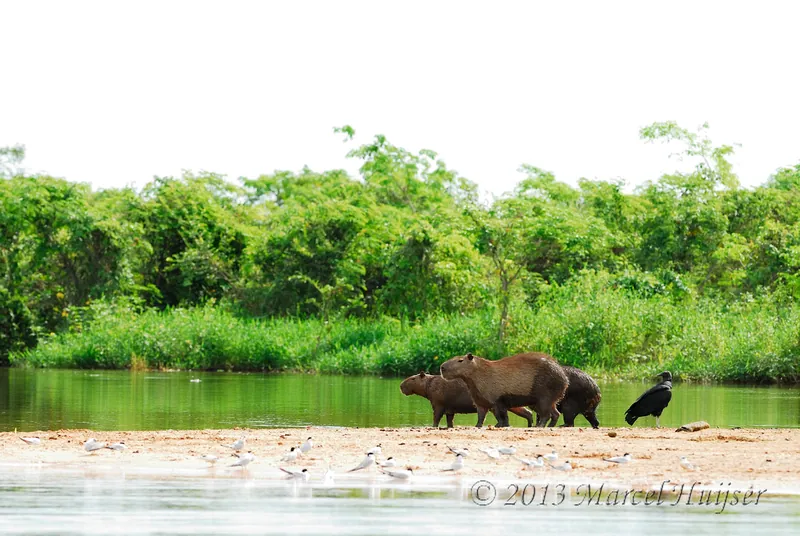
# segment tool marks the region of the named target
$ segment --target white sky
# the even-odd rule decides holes
[[[178,175],[183,168],[252,177],[278,169],[347,169],[355,174],[357,162],[344,158],[349,147],[331,128],[348,123],[357,129],[356,143],[369,141],[377,132],[409,150],[434,149],[453,168],[494,194],[509,190],[523,177],[516,170],[522,162],[540,166],[573,185],[577,178],[622,179],[633,185],[679,167],[664,147],[648,145],[638,139],[638,128],[654,121],[673,120],[690,129],[708,120],[715,143],[742,143],[734,161],[743,185],[760,185],[776,168],[800,162],[800,2],[491,2],[195,2],[45,2],[0,0],[0,146],[23,142],[27,147],[26,168],[89,183],[96,188],[143,185],[155,175]]]

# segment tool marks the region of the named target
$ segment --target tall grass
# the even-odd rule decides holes
[[[261,371],[291,370],[355,374],[407,375],[423,370],[436,371],[443,360],[469,351],[490,358],[523,351],[539,350],[552,354],[563,363],[576,365],[598,376],[642,377],[667,369],[681,379],[756,382],[800,382],[800,305],[782,303],[773,296],[747,297],[733,303],[669,292],[649,293],[619,285],[619,280],[604,273],[574,278],[567,286],[550,288],[542,294],[535,308],[518,305],[512,312],[504,351],[497,345],[497,316],[492,309],[470,315],[432,316],[417,324],[391,319],[341,319],[328,324],[316,319],[243,319],[221,307],[135,312],[126,309],[100,308],[83,332],[56,336],[30,351],[10,355],[13,364],[38,367],[187,369]]]
[[[132,368],[262,371],[291,370],[362,374],[398,375],[420,370],[437,371],[439,361],[465,348],[498,358],[500,353],[491,350],[492,322],[489,313],[471,316],[433,317],[421,324],[412,324],[388,318],[375,320],[344,319],[327,324],[319,320],[274,319],[261,321],[240,318],[221,307],[189,308],[162,312],[150,310],[138,314],[128,311],[97,315],[85,332],[55,336],[32,350],[11,355],[11,364],[38,367],[82,368]]]
[[[733,303],[709,298],[696,299],[689,295],[666,292],[653,295],[618,287],[614,277],[604,274],[593,274],[575,280],[565,287],[551,289],[541,297],[536,310],[521,308],[513,322],[509,352],[515,352],[535,348],[558,357],[561,362],[584,368],[602,375],[635,376],[669,370],[683,379],[756,382],[800,382],[800,307],[793,303],[785,303],[773,296],[745,297]]]

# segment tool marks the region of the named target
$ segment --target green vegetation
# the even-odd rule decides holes
[[[669,122],[642,128],[642,139],[681,144],[683,157],[697,163],[693,172],[666,175],[627,194],[620,182],[580,180],[576,188],[558,181],[552,174],[530,165],[521,166],[524,178],[513,192],[484,204],[474,184],[451,170],[432,151],[408,152],[380,136],[348,153],[363,162],[358,180],[339,170],[279,172],[233,183],[209,173],[155,179],[140,192],[128,189],[93,192],[85,185],[17,171],[25,153],[22,147],[0,149],[0,359],[19,365],[64,367],[274,370],[292,369],[355,373],[403,374],[436,369],[440,360],[470,350],[493,358],[522,350],[542,350],[598,374],[642,375],[669,367],[678,377],[740,381],[800,381],[800,165],[779,169],[761,188],[741,189],[728,159],[734,148],[712,144],[703,126],[696,134]],[[337,130],[350,139],[354,131],[346,127]]]

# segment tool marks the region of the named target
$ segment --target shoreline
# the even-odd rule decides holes
[[[129,431],[56,430],[27,433],[0,432],[0,471],[24,471],[34,466],[44,470],[83,472],[86,476],[120,473],[143,476],[284,479],[279,467],[308,468],[312,482],[320,481],[328,463],[338,483],[391,482],[391,477],[380,474],[375,466],[348,474],[364,457],[366,450],[380,443],[382,450],[379,460],[395,457],[399,468],[413,467],[415,483],[433,485],[444,482],[473,482],[484,478],[499,482],[561,482],[572,485],[604,483],[608,489],[650,490],[665,483],[716,489],[731,486],[741,489],[767,490],[768,495],[800,495],[800,429],[708,429],[697,432],[676,432],[671,429],[633,428],[515,428],[507,429],[462,427],[452,429],[416,428],[355,428],[309,427],[301,428],[197,430]],[[556,450],[559,464],[569,460],[574,469],[560,472],[551,468],[527,468],[509,455],[494,461],[478,449],[494,446],[515,446],[517,457],[533,458]],[[227,467],[237,459],[228,445],[243,435],[247,438],[244,451],[252,451],[256,458],[245,470]],[[91,436],[102,442],[124,441],[128,449],[120,452],[105,449],[87,454],[82,445]],[[455,476],[442,472],[454,459],[447,446],[470,449],[463,469]],[[310,452],[289,464],[279,460],[293,446],[298,446],[310,436],[315,443]],[[634,460],[626,464],[615,464],[602,460],[629,452]],[[691,472],[680,466],[680,456],[686,456],[697,468]],[[218,455],[220,460],[211,467],[200,457],[206,454]],[[40,437],[40,445],[27,445],[19,437]]]

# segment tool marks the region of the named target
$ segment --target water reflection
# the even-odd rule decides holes
[[[591,534],[651,532],[657,521],[659,534],[690,532],[694,534],[751,534],[753,525],[766,534],[797,534],[800,526],[798,498],[768,497],[756,507],[730,509],[720,516],[705,508],[659,506],[645,507],[576,507],[568,503],[561,506],[504,506],[500,501],[488,507],[476,506],[470,499],[469,486],[450,485],[419,489],[409,484],[362,485],[323,487],[319,485],[240,478],[173,478],[133,477],[122,474],[90,477],[34,468],[10,471],[0,467],[0,532],[19,534],[117,534],[234,534],[251,533],[274,534],[451,534],[496,533],[499,529],[510,534],[547,533],[574,533]]]
[[[429,402],[419,397],[404,397],[398,389],[400,379],[290,374],[277,375],[218,373],[159,373],[151,372],[0,369],[0,430],[24,430],[75,428],[90,428],[99,430],[188,429],[243,427],[322,426],[394,427],[428,425],[432,422]],[[667,427],[701,419],[719,427],[744,426],[800,427],[800,387],[753,387],[679,384],[674,387],[674,396],[660,422]],[[624,426],[624,410],[651,384],[609,382],[600,384],[604,398],[597,412],[602,426]],[[475,425],[475,415],[457,415],[456,425]],[[636,426],[654,426],[654,418],[644,418]],[[524,421],[512,414],[511,425],[524,426]],[[586,426],[586,421],[580,415],[576,421],[579,426]]]

